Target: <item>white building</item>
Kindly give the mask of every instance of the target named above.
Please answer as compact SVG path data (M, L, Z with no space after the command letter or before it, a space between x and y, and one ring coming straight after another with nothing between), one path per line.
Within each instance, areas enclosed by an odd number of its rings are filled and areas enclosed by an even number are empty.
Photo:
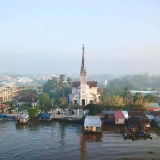
M83 45L82 52L82 61L80 73L80 81L74 82L72 84L72 94L70 96L70 101L73 103L78 104L82 106L84 106L88 104L95 104L99 102L99 99L100 95L97 90L98 86L97 88L97 82L95 81L87 81L87 72L86 68L85 55L84 47Z

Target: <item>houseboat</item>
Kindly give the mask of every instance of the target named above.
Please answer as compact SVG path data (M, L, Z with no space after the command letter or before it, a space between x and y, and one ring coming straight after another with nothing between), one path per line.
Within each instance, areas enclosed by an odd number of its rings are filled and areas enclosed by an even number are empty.
M16 123L19 124L25 124L29 122L29 115L25 114L23 114L19 115L16 119Z
M123 113L121 112L123 111L114 111L115 121L115 125L121 125L125 123L125 117Z
M100 134L101 130L101 121L100 116L86 116L84 122L84 132L91 132L98 133L99 132Z

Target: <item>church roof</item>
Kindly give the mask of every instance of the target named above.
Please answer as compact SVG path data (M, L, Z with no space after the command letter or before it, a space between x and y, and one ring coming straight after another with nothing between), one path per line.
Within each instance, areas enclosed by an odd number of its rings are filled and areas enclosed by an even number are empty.
M87 81L87 85L89 85L89 87L97 87L97 82L95 81Z
M87 86L88 84L90 88L93 87L97 87L97 82L95 81L87 81ZM80 85L80 81L76 81L78 82L72 82L72 87L79 87Z
M80 85L80 81L76 82L72 82L72 87L79 87Z

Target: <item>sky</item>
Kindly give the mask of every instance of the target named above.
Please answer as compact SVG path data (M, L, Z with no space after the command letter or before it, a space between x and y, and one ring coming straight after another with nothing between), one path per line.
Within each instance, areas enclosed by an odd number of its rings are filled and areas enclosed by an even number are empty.
M31 74L79 74L80 72L82 52L82 45L85 44L85 54L88 74L141 74L146 73L160 75L160 1L158 0L75 0L0 0L0 73Z

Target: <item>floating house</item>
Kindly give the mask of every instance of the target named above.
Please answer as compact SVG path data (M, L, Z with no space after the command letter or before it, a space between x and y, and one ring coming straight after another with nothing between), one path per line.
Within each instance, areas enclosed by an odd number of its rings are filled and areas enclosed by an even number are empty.
M124 124L125 122L125 117L123 113L121 112L123 111L114 111L115 120L115 124L116 124L120 125L118 124Z
M105 110L103 110L102 113L104 116L103 115L104 119L103 117L104 121L102 122L107 123L114 123L115 118L114 115L114 111L110 110L109 111Z
M37 117L39 120L44 121L50 121L52 118L52 113L40 113Z
M135 124L138 128L142 128L142 129L146 128L150 128L151 121L147 118L149 117L144 114L149 114L149 112L139 111L133 111L131 112L130 113L129 124L133 126L134 125L135 127Z
M84 126L84 132L101 132L101 121L100 116L87 116L85 117Z
M151 113L154 117L154 124L159 127L160 127L160 111L152 111Z
M25 114L22 114L18 116L16 120L17 124L24 124L28 123L29 119L29 115Z

